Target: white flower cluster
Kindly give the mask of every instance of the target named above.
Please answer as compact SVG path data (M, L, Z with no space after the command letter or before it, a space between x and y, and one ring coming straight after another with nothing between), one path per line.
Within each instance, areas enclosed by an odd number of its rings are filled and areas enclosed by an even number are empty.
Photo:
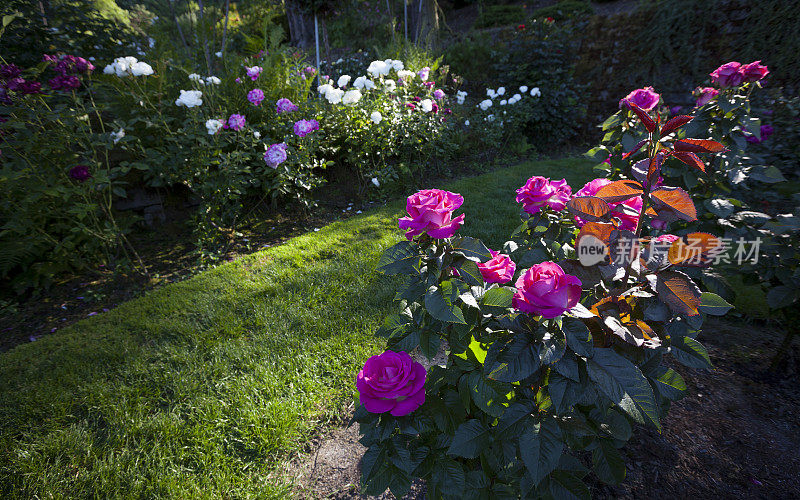
M125 136L125 132L124 128L120 128L119 131L115 132L111 132L110 134L114 144L116 144Z
M179 106L184 106L190 108L202 105L202 92L198 90L191 90L187 91L183 90L180 90L180 96L176 99L175 104Z
M467 92L463 91L457 91L456 96L457 103L460 105L463 105L465 101L466 96L468 95Z
M492 99L502 96L506 93L505 87L500 87L496 90L492 89L485 90L489 98L482 101L477 105L481 110L486 111L493 105ZM511 97L507 99L503 99L499 101L500 106L512 105L520 101L525 93L527 93L529 88L528 86L520 86L519 89L520 93L516 93ZM539 87L535 87L530 90L530 95L534 97L540 97L541 93ZM457 100L459 104L463 104L466 92L459 91L457 94ZM494 117L493 115L489 115L488 120L493 121Z
M217 133L224 125L223 120L215 119L210 119L205 122L205 125L209 135L213 135Z
M383 118L380 112L378 111L373 111L370 116L371 121L375 124L379 124L381 122Z
M407 70L401 70L397 72L397 74L398 78L402 78L404 81L413 80L417 75L415 72Z
M198 74L194 73L188 75L188 79L201 85L207 85L205 84L214 85L218 85L221 83L221 79L215 76L210 76L205 78L205 79Z
M344 93L341 99L343 105L352 105L358 102L362 97L362 93L357 89L351 89Z
M365 76L361 76L357 77L353 84L354 87L360 89L364 89L368 90L377 88L374 82Z
M149 64L137 60L137 58L130 56L124 57L116 58L113 63L106 66L103 70L104 74L115 74L119 77L124 77L129 75L138 76L146 76L154 74L153 68Z
M318 86L318 92L324 96L330 104L337 104L341 102L345 91L341 89L334 87L331 83L327 83L322 85Z
M383 61L372 61L368 67L367 72L376 78L383 76L387 76L392 69L398 72L404 70L404 62L398 60L387 59Z

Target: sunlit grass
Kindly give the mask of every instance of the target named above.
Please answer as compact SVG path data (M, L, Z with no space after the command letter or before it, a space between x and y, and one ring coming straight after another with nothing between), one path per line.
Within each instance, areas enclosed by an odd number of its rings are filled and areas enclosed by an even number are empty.
M340 222L206 272L190 280L161 288L106 313L0 355L0 491L3 497L130 497L211 498L234 497L282 497L287 487L268 478L288 455L302 447L319 423L342 416L353 397L354 374L367 357L381 350L382 343L372 338L372 332L390 308L396 282L372 271L382 251L403 237L395 224L404 204L396 203ZM560 160L524 164L444 186L465 196L466 222L461 232L482 238L491 247L498 248L518 223L514 191L531 174L567 178L576 189L591 176L590 164L582 160Z

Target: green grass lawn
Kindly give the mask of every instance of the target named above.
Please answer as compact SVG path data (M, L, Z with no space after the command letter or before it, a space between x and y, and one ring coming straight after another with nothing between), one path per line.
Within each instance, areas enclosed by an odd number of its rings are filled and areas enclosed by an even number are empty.
M372 332L390 308L396 282L373 271L381 252L402 237L396 222L405 205L399 202L343 221L209 271L187 281L165 287L59 332L0 355L0 496L31 498L118 497L223 498L284 496L287 487L278 479L281 461L303 445L320 423L341 416L354 396L354 375L368 356L380 351L383 343L372 338ZM498 248L519 222L514 190L533 174L568 179L576 190L591 176L591 162L570 159L528 163L448 184L447 189L464 194L466 221L460 233L482 238L490 247Z

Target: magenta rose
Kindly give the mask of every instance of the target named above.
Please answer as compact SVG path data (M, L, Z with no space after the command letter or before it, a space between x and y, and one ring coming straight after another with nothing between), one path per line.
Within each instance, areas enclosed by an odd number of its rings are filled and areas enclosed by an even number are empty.
M452 219L453 212L463 204L463 195L437 189L427 189L418 192L408 197L406 210L409 216L399 219L399 227L404 230L408 230L405 237L410 241L414 237L426 232L431 238L450 238L460 228L464 220L464 213Z
M695 92L698 96L696 103L696 107L700 107L706 104L719 94L719 90L711 87L698 88Z
M724 88L727 87L737 87L743 82L743 75L741 71L741 64L737 62L729 62L722 65L716 69L710 74L712 82Z
M657 105L660 99L660 94L656 93L651 85L643 88L634 90L619 102L619 108L627 107L625 103L633 103L645 111L650 111Z
M554 191L552 197L547 201L547 205L555 211L560 211L564 209L567 203L572 197L572 191L566 180L564 179L558 181L551 181L550 184Z
M741 67L741 72L743 76L743 82L753 82L758 81L766 77L769 73L768 67L760 64L760 60L750 63L745 65Z
M601 188L611 183L611 180L604 178L597 178L588 182L579 190L574 195L574 197L594 197ZM576 226L581 227L587 222L579 217L575 217L575 222Z
M614 205L613 211L615 216L621 220L619 229L624 230L635 231L639 218L638 214L641 210L643 202L641 196L638 196ZM629 212L635 211L636 215L623 211L623 207L627 207Z
M530 214L536 214L546 205L548 200L552 197L555 191L548 178L537 176L533 176L527 180L526 184L516 190L517 195L515 199L517 203L522 203L524 211Z
M576 305L581 297L582 283L577 277L566 274L560 266L553 262L545 262L533 266L522 274L515 283L516 290L513 299L513 304L516 309L524 313L539 315L545 318L555 318Z
M416 362L405 352L386 351L382 354L370 357L357 375L356 384L359 395L359 400L366 410L371 413L381 413L390 412L394 417L406 416L421 406L425 400L425 392L424 387L426 375L426 370L420 363Z
M492 258L484 263L478 263L477 265L485 282L490 283L505 283L511 281L517 266L508 255L502 254L493 250L490 250Z

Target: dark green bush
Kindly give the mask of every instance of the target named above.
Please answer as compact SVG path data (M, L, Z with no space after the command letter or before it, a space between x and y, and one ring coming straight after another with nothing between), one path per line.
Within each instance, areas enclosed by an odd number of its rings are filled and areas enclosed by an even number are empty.
M482 9L478 18L475 23L475 28L484 28L520 24L524 24L526 14L524 8L520 5L492 5L487 6Z
M563 0L554 5L537 9L533 14L532 18L546 18L550 17L558 21L569 19L587 17L594 14L594 10L589 2L578 0Z

